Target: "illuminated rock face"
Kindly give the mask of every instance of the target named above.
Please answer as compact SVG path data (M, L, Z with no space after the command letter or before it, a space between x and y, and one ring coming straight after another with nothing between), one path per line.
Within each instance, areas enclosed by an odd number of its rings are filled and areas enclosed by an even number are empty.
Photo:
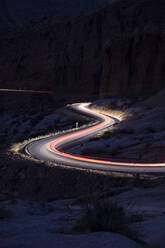
M67 92L73 92L95 94L103 96L114 95L126 95L151 93L157 91L165 86L165 50L165 0L124 0L108 6L108 7L87 15L81 13L79 16L70 18L44 18L38 23L34 23L19 30L12 31L8 33L1 33L0 38L0 85L6 88L13 87L28 88L61 90Z

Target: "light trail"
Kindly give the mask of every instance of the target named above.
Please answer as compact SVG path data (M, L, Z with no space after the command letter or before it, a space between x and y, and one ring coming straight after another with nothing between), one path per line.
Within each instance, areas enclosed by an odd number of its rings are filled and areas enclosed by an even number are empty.
M104 114L96 112L88 108L91 103L82 103L80 104L75 104L71 106L74 110L78 111L82 114L84 114L97 120L97 123L87 128L81 130L75 131L69 133L51 137L28 143L25 148L25 152L29 155L34 157L38 159L51 161L55 162L59 164L68 165L72 167L84 168L89 169L109 171L132 172L140 171L141 172L160 172L164 171L165 167L165 163L139 163L118 161L114 161L103 159L81 156L83 155L71 154L63 151L65 147L69 147L88 139L96 134L100 131L115 124L117 122L113 118Z
M99 127L103 127L109 125L110 127L111 123L111 117L109 117L100 113L96 115L99 115L103 120L104 121L100 123L88 128L84 130L81 130L75 133L68 134L58 138L52 141L47 144L47 149L52 152L59 154L59 155L67 158L76 159L74 160L89 162L102 164L109 165L131 166L155 166L165 166L165 163L142 163L116 162L112 161L93 158L87 158L82 156L61 152L58 149L59 146L60 148L60 144L64 142L66 143L70 141L70 139L74 139L75 136L77 138L80 134L82 135L86 135L87 130L88 132L94 130ZM83 104L79 107L86 113L87 111L88 113L91 112L93 111L86 108L90 105L88 104Z
M14 89L0 89L1 92L18 92L31 93L35 93L46 94L50 94L53 92L51 91L47 91L33 90L28 90Z

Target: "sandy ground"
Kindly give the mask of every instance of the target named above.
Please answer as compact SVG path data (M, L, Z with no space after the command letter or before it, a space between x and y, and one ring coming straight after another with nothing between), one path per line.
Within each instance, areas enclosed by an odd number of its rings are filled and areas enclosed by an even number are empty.
M155 247L165 247L165 206L165 185L161 185L154 188L146 188L148 189L140 188L134 188L130 191L123 193L118 196L116 196L113 198L115 201L119 201L125 208L130 213L138 213L143 215L144 216L144 220L139 224L133 224L132 227L134 229L140 231L143 240L148 244Z
M50 204L43 205L36 203L28 203L24 201L19 201L13 205L9 202L4 202L8 208L13 210L14 216L7 220L0 220L0 247L3 248L30 248L34 248L38 247L43 248L49 247L66 248L78 248L76 247L85 248L102 248L102 247L106 248L110 247L117 248L121 248L125 247L130 248L139 248L143 246L137 244L133 241L119 234L112 233L108 232L107 233L103 232L93 233L89 234L75 235L56 233L56 230L63 233L63 228L67 229L74 219L78 217L82 211L82 207L78 206L70 206L71 200L67 200L65 201L56 201Z
M59 200L49 203L41 203L22 201L15 201L17 202L7 201L1 202L1 207L4 206L12 211L13 215L12 218L0 220L0 248L31 247L39 247L43 248L50 247L56 247L60 248L71 247L75 248L79 247L84 248L82 247L98 248L105 247L121 248L125 247L129 248L144 247L121 235L109 232L103 232L87 234L71 234L70 229L76 219L78 219L83 212L85 207L84 205L75 205L75 199L71 199L69 200ZM165 212L164 208L165 204L165 186L164 184L155 187L145 188L137 188L135 187L128 191L109 198L109 200L116 201L123 206L127 214L139 214L143 216L143 221L129 225L132 229L140 233L140 238L150 247L165 247L165 241L164 237L165 233Z

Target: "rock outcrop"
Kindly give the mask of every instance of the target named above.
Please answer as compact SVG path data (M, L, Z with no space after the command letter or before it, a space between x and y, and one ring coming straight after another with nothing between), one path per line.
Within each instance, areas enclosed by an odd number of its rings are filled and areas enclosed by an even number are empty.
M114 3L103 9L88 15L82 14L76 17L68 18L44 18L40 23L28 25L20 29L6 33L1 33L0 38L0 85L4 87L35 88L39 89L44 88L56 91L74 92L91 94L95 94L103 96L114 95L133 95L154 93L165 86L165 25L165 4L164 0L123 0Z

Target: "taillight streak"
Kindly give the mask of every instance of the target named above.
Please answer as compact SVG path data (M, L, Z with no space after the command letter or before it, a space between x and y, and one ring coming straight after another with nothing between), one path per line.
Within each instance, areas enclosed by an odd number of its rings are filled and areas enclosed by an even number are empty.
M71 138L77 138L81 135L83 134L83 138L89 131L95 130L100 127L106 127L111 124L111 117L104 115L100 113L97 113L96 116L100 116L99 117L104 120L101 123L93 125L92 127L89 127L83 130L77 131L73 133L67 134L63 136L56 138L52 141L46 144L48 150L61 156L66 158L73 159L79 161L94 163L99 164L111 165L126 166L165 166L165 163L142 163L124 162L117 162L105 160L100 159L88 158L74 154L72 154L60 151L60 150L56 147L61 145L59 144L64 141L65 141L65 144L71 142L70 139ZM91 104L89 103L84 103L86 104L81 104L79 108L85 112L86 113L90 113L94 114L95 112L86 108Z

